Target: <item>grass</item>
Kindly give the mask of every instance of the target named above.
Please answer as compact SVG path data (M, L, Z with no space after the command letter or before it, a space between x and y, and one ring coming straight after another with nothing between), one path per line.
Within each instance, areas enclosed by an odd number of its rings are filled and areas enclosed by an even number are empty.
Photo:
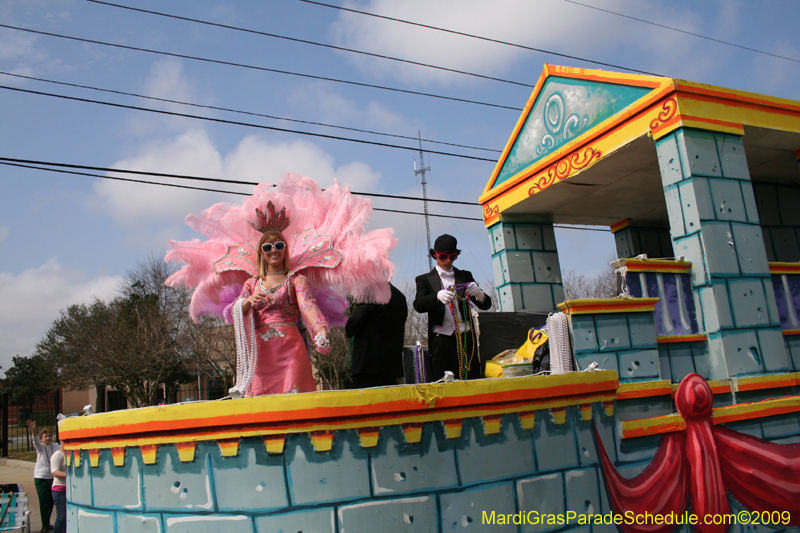
M28 452L22 452L13 454L9 454L8 458L11 459L31 462L35 462L37 454L36 451L32 451Z

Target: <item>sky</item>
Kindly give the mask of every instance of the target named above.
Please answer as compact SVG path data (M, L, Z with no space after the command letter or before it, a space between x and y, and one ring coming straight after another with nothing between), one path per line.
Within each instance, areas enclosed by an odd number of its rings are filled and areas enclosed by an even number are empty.
M187 1L120 0L117 6L84 0L3 0L0 4L0 25L127 46L123 49L0 26L0 157L257 182L276 182L284 172L297 172L327 186L336 178L358 192L421 197L417 151L263 128L268 127L416 148L421 135L424 149L470 157L425 153L429 198L476 202L521 112L524 106L545 63L612 70L583 60L592 60L666 76L800 100L800 14L794 1L582 0L583 5L567 0L357 0L326 0L339 6L570 55L571 59L294 0ZM133 183L0 165L0 365L7 370L14 355L29 356L61 310L73 304L115 297L125 276L143 257L164 255L168 239L183 240L197 237L182 220L217 202L241 202L242 196ZM422 212L422 202L376 198L370 228L393 227L399 243L390 257L396 266L395 283L401 287L428 269L424 217L378 211L384 209ZM562 270L590 276L600 272L615 251L611 233L560 228L556 231ZM488 235L481 221L431 217L431 238L445 232L456 236L463 253L455 266L472 271L481 284L493 279ZM445 67L448 71L126 9L120 5ZM41 79L182 102L338 126L334 128L178 104L50 83ZM480 219L480 207L430 203L430 213ZM253 186L141 178L249 194ZM118 104L112 106L19 91L13 88ZM205 120L146 111L158 110L217 119ZM588 5L662 25L657 26L595 9ZM400 138L346 130L342 127L409 137ZM496 78L500 81L455 73L452 69ZM379 85L399 90L391 91L355 84ZM437 98L401 91L412 91L449 97ZM689 35L686 31L738 46ZM172 56L130 48L167 52Z

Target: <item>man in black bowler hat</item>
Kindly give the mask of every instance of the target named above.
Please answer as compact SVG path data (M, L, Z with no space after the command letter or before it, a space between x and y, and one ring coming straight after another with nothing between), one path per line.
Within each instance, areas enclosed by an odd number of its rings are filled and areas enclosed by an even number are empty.
M453 263L461 252L457 247L457 239L447 233L437 238L430 252L431 256L436 259L436 266L428 273L416 277L416 294L413 308L420 313L428 313L428 348L431 358L432 380L437 380L443 377L446 370L452 371L457 379L472 379L482 377L483 367L474 338L475 329L468 303L466 313L464 309L466 297L480 309L487 310L492 306L491 298L482 291L473 278L471 272L454 268ZM451 302L457 310L457 317L454 317L450 306Z

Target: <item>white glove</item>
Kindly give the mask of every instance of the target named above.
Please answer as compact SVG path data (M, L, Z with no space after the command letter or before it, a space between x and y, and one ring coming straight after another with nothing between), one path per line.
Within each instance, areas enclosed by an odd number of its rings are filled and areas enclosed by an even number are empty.
M477 296L479 300L483 301L485 297L484 293L477 283L473 282L470 282L465 289L466 294L470 297Z
M455 296L454 292L444 289L437 292L437 299L445 305L447 305L454 300Z

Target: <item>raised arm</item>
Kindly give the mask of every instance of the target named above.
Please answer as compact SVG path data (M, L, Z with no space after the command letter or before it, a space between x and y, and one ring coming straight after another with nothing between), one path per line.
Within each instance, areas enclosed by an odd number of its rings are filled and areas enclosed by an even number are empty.
M26 420L26 425L33 434L34 435L33 442L34 446L38 454L46 454L45 450L44 445L39 438L37 431L37 426L36 422L29 419L30 420Z

